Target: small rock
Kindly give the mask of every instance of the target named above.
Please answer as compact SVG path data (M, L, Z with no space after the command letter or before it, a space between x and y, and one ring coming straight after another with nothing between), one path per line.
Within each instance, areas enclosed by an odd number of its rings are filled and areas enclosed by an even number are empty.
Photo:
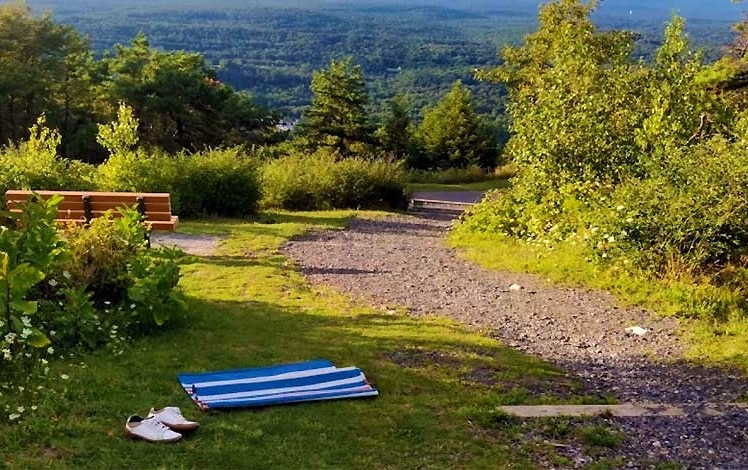
M632 326L634 327L629 327L625 329L626 333L637 336L643 336L649 332L650 331L646 329L639 326Z
M516 284L512 284L509 288L510 291L519 291L523 288L520 285Z

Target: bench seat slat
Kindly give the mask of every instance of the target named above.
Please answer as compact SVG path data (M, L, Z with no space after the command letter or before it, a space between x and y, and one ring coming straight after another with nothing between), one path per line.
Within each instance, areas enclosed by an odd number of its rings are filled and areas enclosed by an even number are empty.
M58 210L56 219L77 220L86 220L85 214L85 210ZM167 221L171 220L173 216L170 212L153 212L147 211L145 221ZM94 218L103 217L107 211L93 211L92 214ZM120 213L112 210L111 216L115 218L121 217ZM21 213L21 209L11 209L11 212L16 213Z
M103 212L107 210L115 210L124 207L130 208L136 205L136 203L123 202L105 202L91 201L91 209L95 212ZM146 207L148 212L171 212L171 208L169 203L159 203L146 201ZM59 211L68 210L80 210L83 206L82 200L76 201L67 199L60 203L58 207Z

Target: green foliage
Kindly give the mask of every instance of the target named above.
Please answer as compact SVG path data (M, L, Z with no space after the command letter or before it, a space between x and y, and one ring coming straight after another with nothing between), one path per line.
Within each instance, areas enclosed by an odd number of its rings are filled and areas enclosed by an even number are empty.
M178 174L172 188L177 201L175 208L179 216L202 216L206 215L235 217L250 215L256 212L261 196L259 160L238 148L208 150L190 155L182 155L177 160Z
M644 116L643 93L648 82L644 65L632 60L633 36L629 33L613 31L599 32L589 17L598 2L583 3L577 0L555 0L541 8L538 30L527 37L521 46L505 48L502 53L504 64L494 70L480 73L478 78L504 83L509 89L510 101L507 109L511 119L512 136L507 147L508 156L520 166L534 168L533 177L550 186L580 179L588 180L619 179L635 168L639 155L634 136Z
M409 160L409 166L421 169L440 169L452 167L464 168L470 165L488 169L494 169L498 163L498 145L491 131L483 119L475 113L470 91L458 80L447 95L435 106L424 111L424 117L416 132L415 138L423 149L421 154L413 154Z
M91 299L97 306L102 307L106 304L116 304L123 301L127 290L131 282L129 278L129 265L144 250L145 232L139 229L140 225L135 217L128 210L126 219L117 220L107 217L94 218L88 227L77 227L67 230L66 237L71 258L65 263L60 265L56 277L62 282L71 286L86 286L91 295Z
M449 168L442 170L435 171L419 170L408 170L406 178L409 183L458 184L473 183L491 180L496 178L495 174L488 172L484 169L476 166L469 166L465 168Z
M580 435L582 442L589 445L598 447L613 448L618 447L623 440L624 436L622 433L613 431L606 427L601 425L592 425L590 426L586 426L580 429Z
M152 325L162 326L176 313L186 311L186 305L181 294L175 290L180 278L180 267L175 261L180 254L161 249L153 255L136 257L128 268L133 283L127 289L128 302L132 302L130 308L138 320L138 324L146 328Z
M257 159L248 155L240 148L208 150L191 154L170 155L158 150L149 152L142 148L132 149L137 140L139 120L133 117L131 109L123 105L117 122L100 126L100 140L111 152L109 159L98 167L96 182L99 189L109 191L144 192L168 192L172 195L173 212L181 216L202 216L207 215L230 216L242 216L252 214L256 211L260 197L259 176L259 163Z
M77 161L73 161L58 157L57 150L62 138L59 133L46 127L46 118L42 115L31 128L29 139L16 145L11 144L0 150L0 194L4 194L9 189L58 189L76 190L89 189L93 186L94 167Z
M361 67L353 64L351 57L341 60L332 60L328 68L314 73L312 77L311 89L313 93L311 105L305 112L300 126L299 135L309 148L328 147L343 156L359 154L367 150L365 145L373 142L373 130L366 110L369 100Z
M411 152L415 152L412 133L412 124L405 101L404 95L396 95L389 103L388 113L385 117L383 122L375 134L381 148L385 153L396 159L402 159L408 156Z
M41 384L48 371L48 358L57 351L68 350L81 346L92 348L121 339L121 334L141 334L154 326L160 326L184 307L179 294L174 290L180 278L180 269L173 257L145 248L146 229L136 209L124 210L118 218L103 217L95 219L88 227L70 227L63 234L54 220L61 197L54 197L46 201L40 199L22 206L22 213L8 213L8 219L13 225L0 227L0 362L4 371L3 382L0 386L0 410L12 421L21 418L26 400L38 398L44 388Z
M504 50L504 65L482 75L485 79L503 81L509 88L513 135L507 149L519 169L510 193L488 198L462 221L457 231L492 233L521 240L540 253L573 248L587 262L632 274L696 284L701 287L675 301L679 312L714 319L725 319L741 307L733 300L748 291L742 271L748 239L748 212L742 196L748 183L748 154L746 150L746 120L708 86L699 54L689 53L681 19L674 18L652 65L631 60L632 38L623 32L598 32L588 17L597 3L585 4L575 0L557 0L542 7L539 30L528 37L522 46Z
M97 189L105 191L134 192L171 192L180 169L176 158L160 151L148 152L142 148L136 150L112 155L107 161L98 167L95 179Z
M266 163L263 168L262 181L264 193L262 205L267 208L281 208L295 210L322 210L336 208L406 208L408 199L405 191L402 164L383 160L372 160L356 157L340 160L335 154L328 151L320 150L310 155L294 154Z
M120 103L117 115L117 120L109 124L99 124L98 129L97 142L109 151L110 156L121 155L133 150L138 142L138 134L139 122L135 117L132 108L124 103Z
M96 185L100 190L122 192L171 192L178 170L177 160L160 151L149 152L142 148L136 148L138 141L138 130L140 123L129 106L121 104L119 108L117 120L111 123L98 126L99 132L97 139L110 153L109 158L97 168Z

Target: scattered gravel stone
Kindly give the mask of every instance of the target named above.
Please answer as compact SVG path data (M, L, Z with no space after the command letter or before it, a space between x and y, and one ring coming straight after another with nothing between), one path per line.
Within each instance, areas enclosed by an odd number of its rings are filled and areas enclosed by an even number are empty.
M646 329L639 326L632 326L634 327L629 327L625 329L626 333L637 336L643 336L645 335L650 331Z
M640 308L622 308L605 292L549 286L536 276L488 271L461 259L443 244L443 237L450 224L449 217L392 216L380 219L356 219L347 231L318 232L290 242L283 249L285 254L296 261L312 283L332 285L344 292L361 297L384 310L405 306L415 316L436 314L451 317L469 326L486 331L505 344L542 358L577 375L585 383L584 393L615 397L622 402L650 402L702 408L708 403L734 403L745 397L748 381L739 373L691 365L683 360L678 320L658 317ZM626 433L625 443L616 451L630 468L656 468L642 462L679 462L687 468L748 469L748 413L738 406L719 417L697 412L680 418L666 417L611 419L609 425ZM649 332L644 336L629 335L625 325L637 325ZM470 379L487 383L486 371L477 371ZM514 284L523 287L521 294L505 287Z

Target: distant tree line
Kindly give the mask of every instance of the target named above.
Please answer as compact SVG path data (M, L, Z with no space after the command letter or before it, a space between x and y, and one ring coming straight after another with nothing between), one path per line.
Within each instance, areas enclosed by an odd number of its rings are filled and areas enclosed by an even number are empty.
M48 126L59 130L61 136L60 155L96 163L108 156L96 139L97 124L115 120L120 104L128 104L139 121L137 138L140 145L172 152L192 151L221 146L275 144L287 137L277 129L281 113L256 103L248 92L238 91L218 79L216 71L201 54L183 51L165 52L152 48L143 32L138 34L126 45L117 45L97 59L88 40L71 27L57 23L49 15L33 16L25 5L7 4L0 7L0 140L16 142L28 137L28 130L40 115L44 115ZM382 107L388 110L381 116L375 116L361 66L347 58L332 61L328 68L313 73L311 82L312 104L304 111L301 123L290 137L290 145L311 150L326 146L342 158L349 156L388 157L406 160L411 167L428 169L475 165L487 168L495 168L500 148L499 132L477 113L470 91L458 80L441 102L422 111L409 107L407 96L399 96ZM419 114L424 116L419 124L412 119Z
M139 139L142 144L172 151L183 149L195 150L212 146L251 143L266 143L274 137L278 113L256 104L248 93L237 91L218 80L214 69L208 66L200 54L185 52L162 52L151 48L146 37L139 33L128 46L119 45L97 61L88 41L71 27L57 23L47 14L35 18L23 4L0 5L0 142L16 141L27 137L28 130L40 115L45 115L48 126L59 129L63 140L58 151L63 155L96 162L105 156L104 150L96 142L97 123L113 121L120 103L125 102L134 109L140 122Z

